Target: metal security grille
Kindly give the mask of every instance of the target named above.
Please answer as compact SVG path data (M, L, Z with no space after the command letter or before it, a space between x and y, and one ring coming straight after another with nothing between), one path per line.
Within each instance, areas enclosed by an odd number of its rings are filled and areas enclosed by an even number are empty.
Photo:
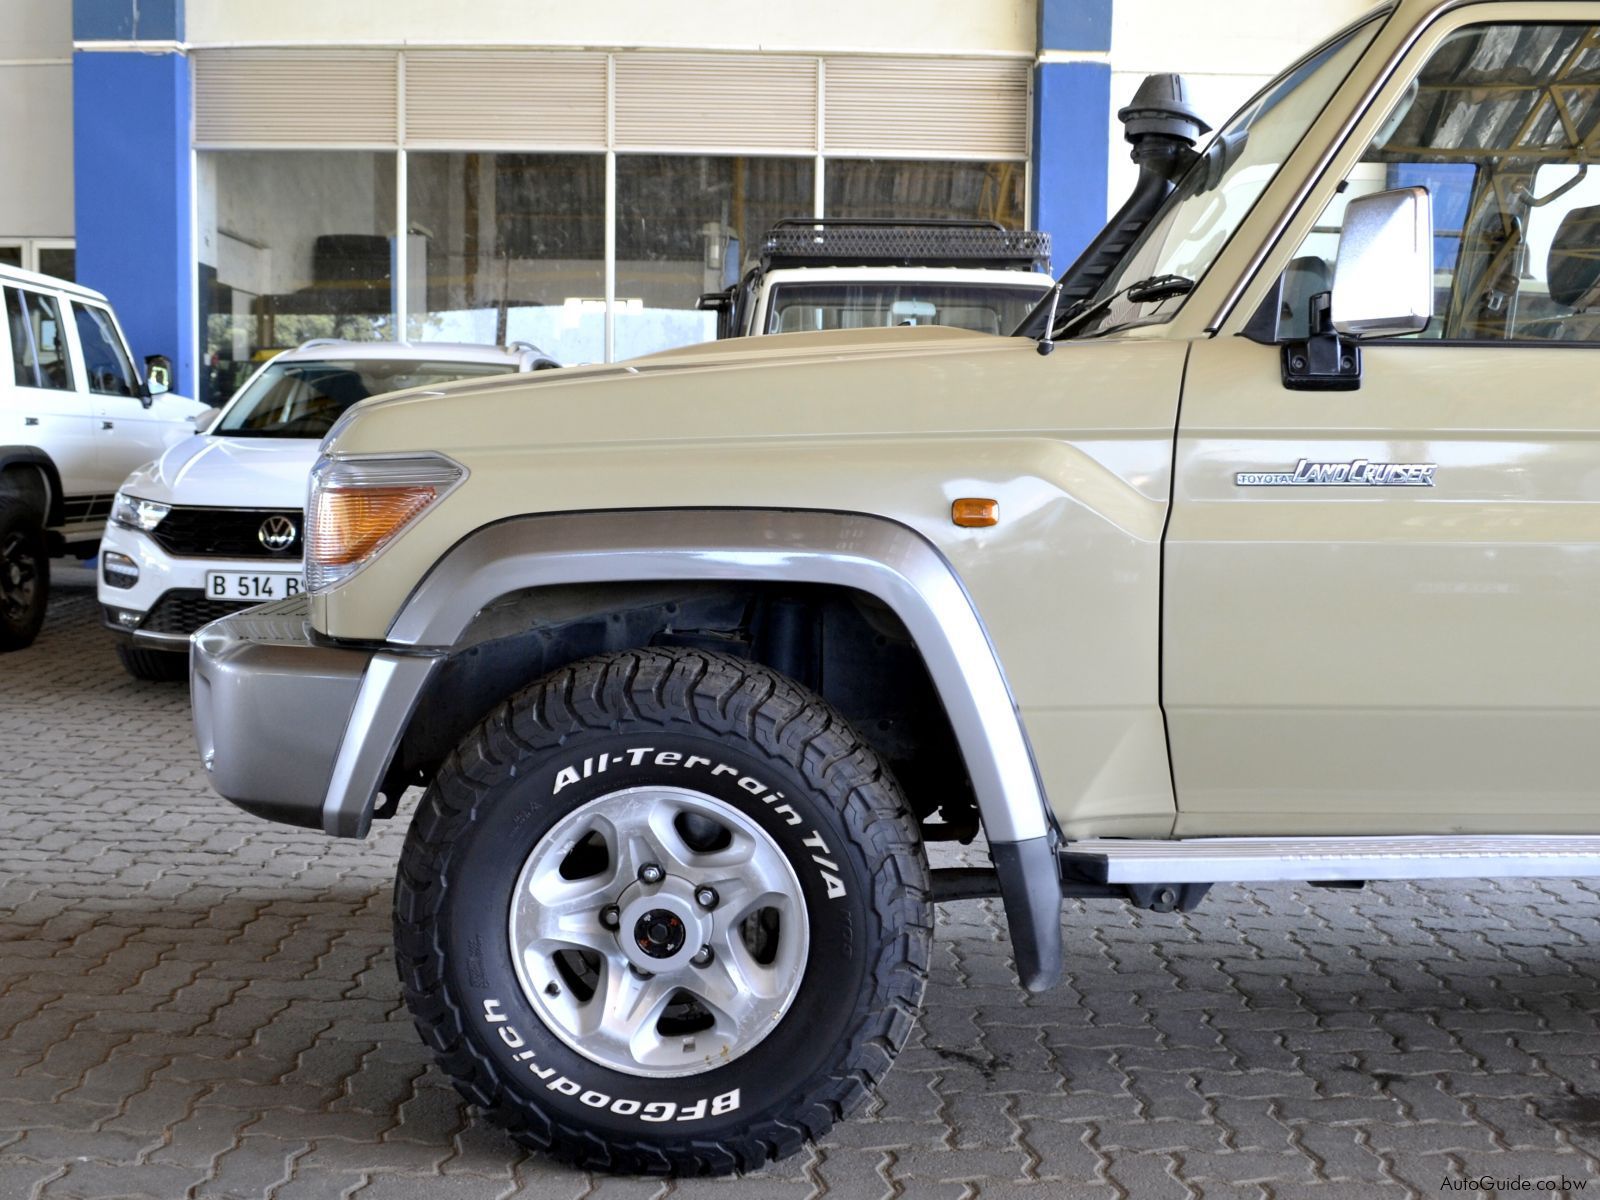
M299 562L303 550L301 536L303 516L300 510L262 510L174 507L150 535L167 553L180 557L259 559ZM292 520L296 531L295 539L283 550L268 550L260 540L262 523L271 516L282 516Z
M616 55L615 112L615 144L618 149L687 150L723 150L762 153L814 153L817 148L818 67L816 60L792 55L642 54Z
M1028 153L1030 63L1021 59L629 51L621 52L470 49L352 50L347 49L194 49L195 143L199 148L313 146L653 151L1022 160Z
M607 56L600 53L575 54L528 51L459 50L424 50L405 53L405 139L408 146L448 148L460 145L525 149L605 149L607 133Z
M398 55L389 51L243 49L215 49L194 52L195 142L197 146L226 145L256 146L322 144L333 146L394 144L398 137Z
M994 159L1025 157L1028 150L1029 63L1015 60L831 57L825 60L824 149L832 154Z
M254 602L207 599L199 589L173 589L164 593L155 604L140 627L145 632L188 636L209 622L244 608L252 607Z

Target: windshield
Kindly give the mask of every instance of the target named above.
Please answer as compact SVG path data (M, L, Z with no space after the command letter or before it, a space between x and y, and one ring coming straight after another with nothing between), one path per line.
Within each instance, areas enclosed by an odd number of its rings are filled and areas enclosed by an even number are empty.
M271 363L242 390L210 433L219 435L321 439L345 410L371 396L408 388L508 373L516 366L510 360L502 363L362 359Z
M1015 328L1051 285L1043 276L1035 286L962 283L864 281L860 283L800 283L776 285L771 290L765 332L772 333L892 327L906 325L941 325L997 334Z
M1199 282L1377 33L1381 21L1373 19L1336 37L1275 80L1246 105L1214 139L1184 177L1118 268L1101 286L1085 308L1103 304L1103 310L1077 330L1078 335L1104 333L1114 328L1170 319L1181 304L1181 295L1169 292L1144 301L1112 297L1137 282L1168 274Z

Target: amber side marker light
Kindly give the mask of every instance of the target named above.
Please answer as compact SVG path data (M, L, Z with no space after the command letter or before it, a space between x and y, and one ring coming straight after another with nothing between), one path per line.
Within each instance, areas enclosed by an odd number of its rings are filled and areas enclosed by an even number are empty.
M359 562L388 540L435 499L438 492L431 485L405 487L374 487L355 489L330 488L319 492L313 526L315 533L307 552L317 563L329 566L343 566Z
M951 513L952 522L959 527L970 528L990 527L996 525L999 519L999 503L992 498L957 498L952 504Z
M378 554L395 537L465 478L465 469L441 455L431 453L388 457L321 458L312 470L304 533L307 590L316 595L343 581Z

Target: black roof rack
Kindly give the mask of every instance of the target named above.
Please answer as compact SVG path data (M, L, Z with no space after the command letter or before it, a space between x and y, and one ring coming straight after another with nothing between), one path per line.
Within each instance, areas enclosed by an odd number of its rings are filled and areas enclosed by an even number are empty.
M1009 230L994 221L903 219L788 218L777 221L762 240L759 257L762 271L791 267L848 266L935 266L1004 269L1030 269L1050 273L1050 234L1041 231Z

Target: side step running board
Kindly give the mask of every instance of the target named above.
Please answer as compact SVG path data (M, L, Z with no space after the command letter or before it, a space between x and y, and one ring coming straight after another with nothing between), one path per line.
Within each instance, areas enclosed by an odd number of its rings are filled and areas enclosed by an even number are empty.
M1104 883L1161 884L1275 881L1319 882L1356 880L1600 876L1600 837L1581 835L1424 835L1367 837L1263 837L1145 840L1098 838L1066 843L1060 852L1066 871Z

